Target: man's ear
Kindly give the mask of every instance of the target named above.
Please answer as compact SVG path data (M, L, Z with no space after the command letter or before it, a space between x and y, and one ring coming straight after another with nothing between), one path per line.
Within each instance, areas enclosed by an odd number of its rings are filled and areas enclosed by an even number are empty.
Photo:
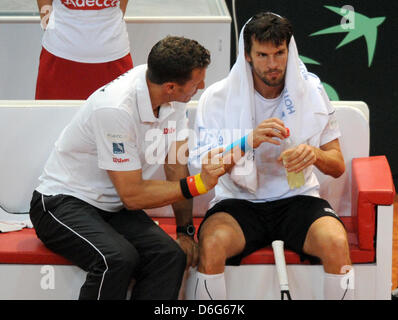
M246 61L250 63L252 62L252 60L249 54L247 54L246 50L245 53L244 53Z
M174 93L175 87L176 89L176 84L173 82L166 82L162 84L163 90L167 95L172 95L170 94Z

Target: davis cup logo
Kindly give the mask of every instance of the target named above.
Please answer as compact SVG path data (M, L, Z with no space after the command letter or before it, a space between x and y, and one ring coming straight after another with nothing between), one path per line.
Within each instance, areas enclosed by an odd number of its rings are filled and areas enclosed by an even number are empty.
M68 9L77 10L98 10L112 7L116 7L119 3L119 0L61 0L61 1Z

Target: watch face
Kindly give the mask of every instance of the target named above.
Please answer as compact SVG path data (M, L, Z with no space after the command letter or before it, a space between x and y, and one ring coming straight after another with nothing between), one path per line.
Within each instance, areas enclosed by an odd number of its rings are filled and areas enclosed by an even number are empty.
M187 228L187 234L191 236L193 236L195 233L195 227L192 225L188 225Z

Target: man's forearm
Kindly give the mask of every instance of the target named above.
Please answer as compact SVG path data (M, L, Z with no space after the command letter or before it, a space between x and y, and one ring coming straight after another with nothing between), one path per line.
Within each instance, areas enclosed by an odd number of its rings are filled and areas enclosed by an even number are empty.
M329 150L325 151L315 147L313 147L316 156L316 160L314 164L321 172L332 177L337 178L343 174L345 170L345 164L341 154L338 150Z
M176 220L176 225L182 226L192 222L193 199L184 199L174 203L172 205ZM185 178L189 175L189 171L187 165L180 164L176 163L177 164L165 164L164 168L165 170L166 177L168 181L180 181L180 179Z
M180 183L180 179L185 178L189 175L188 166L175 164L173 165L165 165L165 172L167 180L143 180L138 184L130 185L123 188L123 194L119 194L126 208L133 210L135 210L161 207L172 204L176 217L177 225L183 225L189 222L192 218L192 199L186 199L182 193Z
M126 208L133 210L147 209L161 207L168 205L181 200L185 199L182 193L179 181L146 180L144 180L138 185L133 185L124 189L125 194L120 196ZM139 187L139 191L135 190Z

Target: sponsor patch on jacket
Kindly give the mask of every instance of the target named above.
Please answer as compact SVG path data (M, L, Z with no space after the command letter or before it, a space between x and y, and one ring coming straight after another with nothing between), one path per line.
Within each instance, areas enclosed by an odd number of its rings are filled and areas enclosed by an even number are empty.
M74 10L99 10L118 6L119 2L119 0L61 0L62 4L69 9Z
M124 158L119 158L113 157L112 159L114 163L121 163L130 162L130 159L128 158L122 159Z
M168 128L163 128L163 134L171 134L175 132L176 132L176 128L172 127Z
M117 143L121 143L125 142L130 141L129 137L127 134L115 133L106 133L106 139L111 142Z
M114 142L112 143L113 149L113 154L124 154L125 152L124 144L122 143L118 143Z

